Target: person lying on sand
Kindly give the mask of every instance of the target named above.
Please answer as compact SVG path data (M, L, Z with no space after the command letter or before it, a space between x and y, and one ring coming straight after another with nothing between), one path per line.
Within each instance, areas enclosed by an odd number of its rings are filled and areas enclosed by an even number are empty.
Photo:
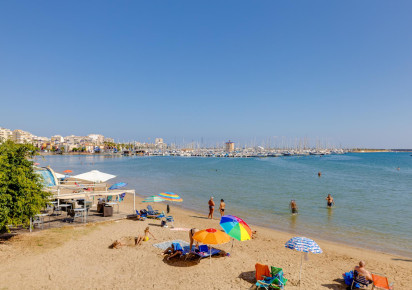
M136 246L137 242L137 238L129 236L130 237L122 237L122 238L115 241L108 247L111 249L118 249L125 246Z
M144 230L144 234L143 236L141 235L136 238L136 245L142 245L140 244L144 241L148 241L149 239L149 235L148 237L149 233L153 238L155 241L156 239L153 234L149 231L149 227L145 227L147 228Z
M171 247L169 247L165 250L163 254L170 254L167 258L167 260L170 260L170 258L174 257L178 255L180 255L179 256L183 254L183 249L179 243L172 243Z

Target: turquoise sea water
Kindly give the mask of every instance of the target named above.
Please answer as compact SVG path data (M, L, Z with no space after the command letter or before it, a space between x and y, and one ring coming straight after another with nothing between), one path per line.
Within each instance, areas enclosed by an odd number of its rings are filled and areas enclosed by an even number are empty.
M362 153L342 155L268 158L206 158L164 157L115 157L93 156L48 156L37 159L42 166L49 165L58 172L68 169L73 170L73 174L78 174L94 169L119 176L113 182L125 181L141 195L150 195L166 191L178 193L185 199L182 206L207 214L207 202L210 196L214 196L217 204L220 198L224 198L227 205L226 213L240 216L249 223L288 231L296 235L306 235L412 257L412 156L408 153ZM299 215L291 216L288 206L291 199L295 199L299 207ZM329 192L335 198L336 208L327 209L325 198ZM320 179L317 175L318 171L323 172Z

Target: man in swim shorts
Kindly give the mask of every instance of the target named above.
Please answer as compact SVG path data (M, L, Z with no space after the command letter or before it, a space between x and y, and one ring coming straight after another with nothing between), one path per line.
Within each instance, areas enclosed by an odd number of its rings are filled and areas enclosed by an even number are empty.
M291 200L290 205L291 213L293 214L297 214L298 212L298 208L296 203L295 200Z
M213 219L213 215L214 209L215 204L213 200L213 198L212 196L208 202L209 208L209 213L208 218Z
M225 203L223 199L221 199L220 206L219 208L221 216L225 215L224 214L225 208Z
M329 195L325 198L327 201L327 207L331 208L335 203L334 204L334 200L332 196L330 195L332 194L327 194Z

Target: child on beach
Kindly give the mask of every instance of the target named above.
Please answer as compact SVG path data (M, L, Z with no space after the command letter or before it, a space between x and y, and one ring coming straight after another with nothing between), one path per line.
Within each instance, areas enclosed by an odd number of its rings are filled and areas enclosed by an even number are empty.
M225 208L225 203L223 199L221 199L219 210L220 210L221 218L224 214Z
M136 245L142 245L140 244L144 241L148 241L149 239L149 235L148 237L149 233L153 238L155 241L156 239L153 234L149 231L149 227L145 227L147 228L144 230L144 234L143 236L141 235L136 238Z

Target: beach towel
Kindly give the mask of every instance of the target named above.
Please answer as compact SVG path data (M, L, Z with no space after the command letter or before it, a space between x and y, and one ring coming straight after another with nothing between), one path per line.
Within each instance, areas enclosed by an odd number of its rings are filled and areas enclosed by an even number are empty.
M185 241L179 240L174 240L172 241L168 241L160 243L154 244L153 245L153 246L158 248L164 251L165 250L170 247L171 247L172 243L179 243L182 247L184 251L189 250L189 243Z
M265 279L261 276L271 277L271 274L268 265L264 265L259 263L256 263L255 267L256 273L255 271L255 276L257 281L260 280Z
M176 231L190 231L190 229L188 228L172 228L169 230Z

